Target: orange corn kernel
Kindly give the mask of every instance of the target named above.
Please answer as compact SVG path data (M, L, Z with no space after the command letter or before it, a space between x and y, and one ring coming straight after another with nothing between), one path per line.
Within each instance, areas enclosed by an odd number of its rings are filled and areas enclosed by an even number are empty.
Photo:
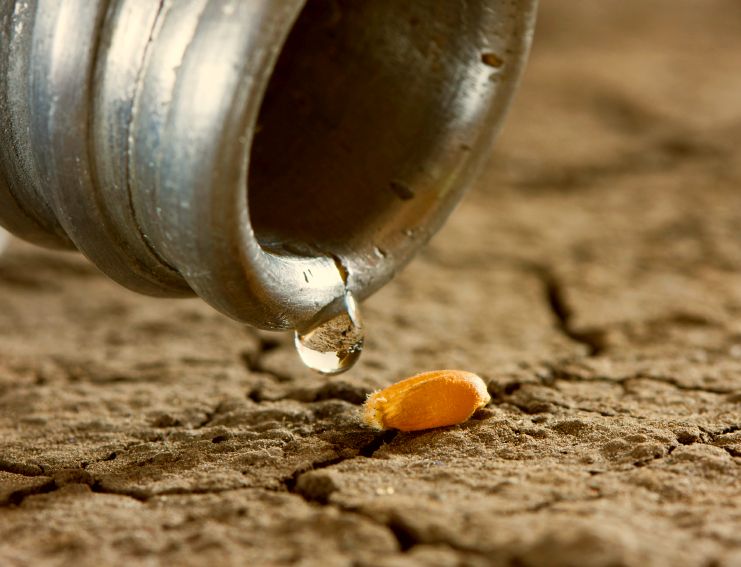
M491 399L484 381L474 373L457 370L438 370L422 373L408 378L370 395L364 404L363 413L363 420L365 424L378 429L397 429L403 431L415 431L457 424L466 421L476 410L485 406Z

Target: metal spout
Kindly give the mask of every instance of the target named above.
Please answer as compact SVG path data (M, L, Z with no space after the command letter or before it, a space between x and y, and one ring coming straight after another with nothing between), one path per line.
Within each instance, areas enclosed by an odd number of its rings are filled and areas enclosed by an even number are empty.
M407 0L161 0L0 0L0 223L20 237L44 246L78 249L115 281L135 291L159 296L186 296L194 293L231 318L265 329L305 328L334 315L347 289L362 300L385 284L441 226L486 157L524 65L533 27L536 0Z

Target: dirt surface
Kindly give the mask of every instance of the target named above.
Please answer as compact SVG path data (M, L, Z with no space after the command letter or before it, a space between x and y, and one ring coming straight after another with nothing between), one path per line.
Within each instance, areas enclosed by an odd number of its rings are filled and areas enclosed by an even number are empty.
M255 332L228 321L197 300L156 300L134 295L107 281L79 256L50 253L15 242L0 264L0 565L375 565L741 566L741 5L737 0L578 0L544 3L531 64L489 168L444 229L406 271L363 306L369 335L363 361L349 374L328 380L301 368L286 336ZM367 393L407 375L441 367L458 367L482 374L494 401L463 426L412 434L376 433L359 425L358 410Z

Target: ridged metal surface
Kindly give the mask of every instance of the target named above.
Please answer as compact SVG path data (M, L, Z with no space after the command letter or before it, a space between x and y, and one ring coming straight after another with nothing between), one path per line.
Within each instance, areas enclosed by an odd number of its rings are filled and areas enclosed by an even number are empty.
M78 249L111 278L130 289L147 294L172 297L196 294L224 313L248 324L269 329L304 328L335 313L347 287L361 300L387 282L440 226L467 186L488 151L523 67L532 32L536 0L409 0L0 0L0 223L21 238L43 246Z

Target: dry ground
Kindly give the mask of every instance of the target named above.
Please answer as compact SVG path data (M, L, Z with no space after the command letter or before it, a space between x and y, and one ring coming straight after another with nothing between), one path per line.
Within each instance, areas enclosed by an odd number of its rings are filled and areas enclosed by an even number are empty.
M254 332L228 321L197 300L171 301L138 297L113 285L78 256L53 254L16 243L0 261L0 565L203 564L244 565L432 565L741 566L741 4L736 0L545 0L530 68L488 170L444 229L406 271L364 306L370 335L361 365L347 375L330 379L313 375L299 366L287 337ZM356 413L366 394L405 375L439 367L459 367L479 372L489 382L493 403L462 426L414 434L377 434L359 426Z

